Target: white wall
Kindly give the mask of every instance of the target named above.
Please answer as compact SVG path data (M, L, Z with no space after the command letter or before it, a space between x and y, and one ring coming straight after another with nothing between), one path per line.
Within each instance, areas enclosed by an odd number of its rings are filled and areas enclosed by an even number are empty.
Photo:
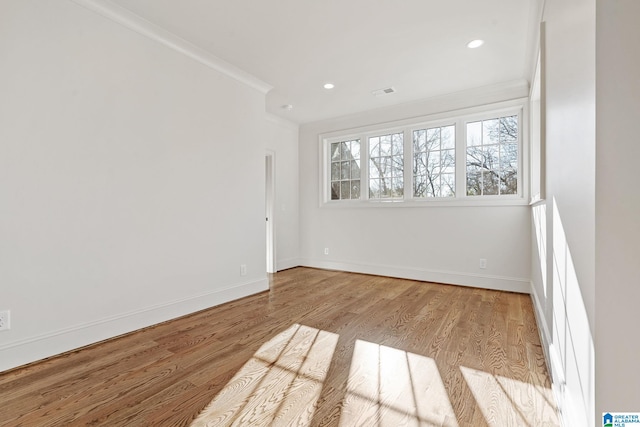
M4 0L0 5L0 276L0 309L11 309L12 329L0 333L0 371L245 295L266 289L264 230L264 94L70 1ZM240 264L247 264L249 274L240 278Z
M299 223L298 149L298 125L268 114L266 126L267 149L275 154L275 199L274 214L275 218L276 270L281 270L298 266Z
M546 0L543 18L546 30L546 70L543 75L546 85L546 201L534 207L532 218L532 294L536 306L544 343L550 362L554 386L565 424L587 426L593 425L594 383L595 268L595 145L595 0Z
M603 411L640 411L640 371L637 364L640 351L637 328L640 323L640 265L638 261L640 236L640 197L638 193L638 169L637 160L640 156L640 146L635 128L640 116L640 58L638 54L640 3L636 0L617 0L613 1L597 1L596 30L596 97L597 101L596 190L596 255L595 259L597 308L596 335L596 419L600 420Z
M319 182L319 134L447 111L527 96L527 85L517 85L494 88L481 88L476 91L378 110L354 116L302 125L300 131L300 252L303 265L491 288L528 291L530 272L530 237L529 228L530 214L528 206L436 207L414 207L408 208L383 206L379 207L320 207ZM479 258L487 258L487 268L483 271L479 267ZM329 255L323 255L324 248L329 248Z

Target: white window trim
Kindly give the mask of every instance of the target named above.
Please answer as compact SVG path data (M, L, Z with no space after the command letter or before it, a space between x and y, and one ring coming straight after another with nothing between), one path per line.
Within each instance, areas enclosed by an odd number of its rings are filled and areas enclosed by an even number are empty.
M529 206L529 98L519 98L513 100L386 123L321 134L319 136L319 190L319 207L343 208L365 207L430 207L485 206ZM517 195L473 196L466 196L466 123L509 115L518 115L519 126L518 191ZM439 197L413 198L413 147L412 134L414 130L450 125L455 124L456 140L456 197ZM368 179L369 147L368 137L373 136L404 131L404 199L369 199ZM361 199L330 200L330 169L329 148L331 143L355 139L361 139Z

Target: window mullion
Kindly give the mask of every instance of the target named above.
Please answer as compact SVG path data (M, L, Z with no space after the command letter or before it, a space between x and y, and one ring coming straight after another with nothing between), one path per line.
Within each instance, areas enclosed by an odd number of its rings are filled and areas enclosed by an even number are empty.
M455 178L456 198L466 198L466 130L463 120L457 120L455 126L456 131L455 134Z
M412 164L413 162L413 148L411 130L406 128L404 131L403 147L404 151L403 165L404 169L403 176L404 174L404 200L413 199L413 179L414 181Z
M361 162L361 200L369 200L369 163L370 159L369 146L369 141L367 135L360 135L361 145L361 152L360 156Z

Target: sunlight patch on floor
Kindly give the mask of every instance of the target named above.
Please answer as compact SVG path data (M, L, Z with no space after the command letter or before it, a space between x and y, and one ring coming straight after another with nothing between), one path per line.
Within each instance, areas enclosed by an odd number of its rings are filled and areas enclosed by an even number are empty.
M346 427L355 426L458 426L455 415L434 359L393 348L361 340L356 340L347 386L347 391L340 419L340 426Z
M554 397L551 389L541 386L523 382L478 370L461 366L460 369L466 382L470 389L489 427L516 426L559 426L556 410Z
M264 344L199 415L190 426L195 427L230 426L309 425L315 411L315 406L322 390L322 386L338 340L338 335L302 325L294 324L285 331Z

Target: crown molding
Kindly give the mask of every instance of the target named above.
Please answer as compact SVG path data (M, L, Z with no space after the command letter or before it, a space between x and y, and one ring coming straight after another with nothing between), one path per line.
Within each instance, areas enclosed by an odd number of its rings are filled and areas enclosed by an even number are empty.
M140 34L160 43L211 68L228 76L264 94L271 90L272 86L232 64L225 61L205 50L154 24L126 9L107 0L71 0L77 4Z

